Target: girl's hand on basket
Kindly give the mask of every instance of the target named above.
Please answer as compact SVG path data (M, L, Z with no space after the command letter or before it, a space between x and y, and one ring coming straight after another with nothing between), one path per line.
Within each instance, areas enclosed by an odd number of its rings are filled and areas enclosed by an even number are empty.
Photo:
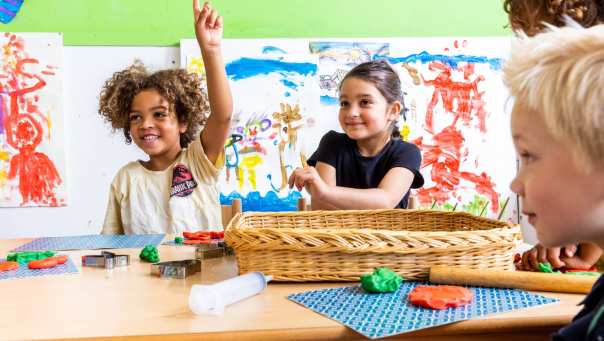
M328 190L328 186L323 180L320 176L317 171L314 167L306 167L302 168L296 168L289 178L289 188L293 188L295 186L300 192L304 187L308 191L313 198L317 198L320 200Z

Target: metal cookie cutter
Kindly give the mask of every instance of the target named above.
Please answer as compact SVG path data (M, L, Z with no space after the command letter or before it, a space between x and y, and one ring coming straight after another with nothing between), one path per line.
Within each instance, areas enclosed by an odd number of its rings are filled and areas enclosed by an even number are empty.
M188 259L190 260L172 261L162 262L151 264L151 274L159 277L166 278L170 278L183 279L189 276L201 271L201 261L194 259Z
M195 257L197 260L201 260L221 257L226 255L226 248L224 243L215 243L211 244L200 244L196 246Z
M130 263L130 255L117 255L114 253L105 251L101 251L101 255L90 255L82 256L82 266L97 267L108 269L112 269L115 267L119 267L128 266Z

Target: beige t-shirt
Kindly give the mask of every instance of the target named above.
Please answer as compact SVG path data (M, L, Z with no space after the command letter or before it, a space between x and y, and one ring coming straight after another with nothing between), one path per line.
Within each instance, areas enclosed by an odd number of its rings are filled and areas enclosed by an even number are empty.
M222 230L221 213L217 183L220 169L224 164L224 154L219 155L215 165L208 159L203 149L199 136L195 141L191 142L188 147L183 149L175 162L164 171L152 171L147 169L138 161L131 162L119 170L110 187L110 194L102 234L140 234L163 233L176 234L183 231Z

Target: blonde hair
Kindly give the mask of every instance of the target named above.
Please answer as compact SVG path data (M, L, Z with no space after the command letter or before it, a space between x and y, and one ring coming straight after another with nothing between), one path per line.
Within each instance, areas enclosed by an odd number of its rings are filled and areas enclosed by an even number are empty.
M604 25L599 25L588 28L582 28L576 23L570 22L566 27L558 28L550 26L544 32L529 38L523 33L512 43L510 60L503 66L504 78L515 101L515 108L520 105L542 115L548 130L555 138L568 141L577 158L578 163L589 169L604 166L604 90Z

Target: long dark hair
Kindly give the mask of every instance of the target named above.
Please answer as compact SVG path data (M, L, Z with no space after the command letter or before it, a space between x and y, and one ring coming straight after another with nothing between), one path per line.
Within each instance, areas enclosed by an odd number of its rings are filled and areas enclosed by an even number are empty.
M400 101L401 105L401 114L404 114L406 110L403 99L403 94L401 88L401 82L398 75L387 61L383 60L378 60L374 61L366 62L356 66L347 73L340 83L339 90L346 79L351 78L357 78L372 83L379 91L389 104ZM396 120L392 125L392 138L400 138L400 132Z

